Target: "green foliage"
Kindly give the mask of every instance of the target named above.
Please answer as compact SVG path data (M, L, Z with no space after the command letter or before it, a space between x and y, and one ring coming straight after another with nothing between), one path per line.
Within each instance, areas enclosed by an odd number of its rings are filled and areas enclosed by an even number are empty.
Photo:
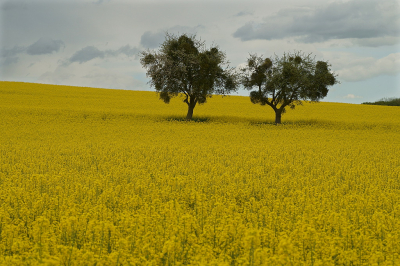
M188 112L187 119L191 119L193 110L197 103L202 104L210 97L214 94L226 95L233 91L237 90L238 85L237 76L233 69L228 67L225 53L220 50L217 46L213 46L209 49L206 49L204 42L196 39L195 36L189 36L185 34L178 36L166 34L166 39L158 51L152 51L148 50L141 53L140 61L142 65L147 71L147 76L151 78L150 85L154 87L163 101L168 104L171 98L178 96L181 93L185 95L184 101L188 106Z
M252 55L248 58L247 65L242 71L241 83L246 89L251 90L256 87L256 91L251 91L250 96L251 102L255 104L268 105L272 107L276 114L276 123L281 123L281 114L285 112L286 106L294 109L296 105L301 105L303 101L317 102L328 94L328 87L338 83L335 74L330 70L330 66L327 62L321 61L317 61L309 55L306 55L300 52L293 53L286 53L280 58L276 56L273 62L270 58L263 59L263 56Z
M377 105L394 106L400 106L400 98L397 98L393 97L391 98L382 98L381 100L374 102L365 102L361 104L373 105Z
M250 54L250 58L248 58L247 67L243 69L242 70L244 75L242 77L242 85L247 89L252 89L256 85L259 89L266 82L267 72L272 66L272 61L268 58L263 59L262 57L259 57L255 54Z

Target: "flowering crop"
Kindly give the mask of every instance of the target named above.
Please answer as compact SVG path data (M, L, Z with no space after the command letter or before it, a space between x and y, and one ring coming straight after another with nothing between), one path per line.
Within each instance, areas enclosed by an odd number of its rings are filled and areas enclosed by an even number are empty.
M194 121L183 121L187 106L176 99L168 105L163 104L154 92L123 91L9 82L0 82L0 265L312 265L400 265L400 111L398 107L357 105L334 103L305 104L284 115L284 124L276 126L272 109L251 104L248 97L213 97L203 106L196 107Z

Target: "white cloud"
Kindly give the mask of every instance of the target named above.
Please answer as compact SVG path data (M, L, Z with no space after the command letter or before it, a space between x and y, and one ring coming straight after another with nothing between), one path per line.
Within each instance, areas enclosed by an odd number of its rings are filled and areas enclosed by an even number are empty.
M116 70L108 69L93 65L83 64L72 64L67 66L59 66L53 71L48 71L39 77L36 82L60 85L66 85L90 87L117 89L130 90L145 90L145 84L126 73L121 73Z
M155 32L147 31L141 36L140 44L144 47L149 48L156 48L158 47L164 42L166 33L173 34L183 34L185 33L191 35L191 34L195 34L197 33L199 29L203 29L205 27L201 25L200 25L193 27L183 26L177 25L175 26L170 28L164 29L159 30Z
M371 57L362 57L351 53L341 52L323 52L324 55L332 65L332 67L338 75L339 80L351 82L366 80L372 78L383 75L396 75L400 74L400 53L392 53L385 57L378 59Z
M386 36L384 37L369 38L357 39L353 39L351 40L353 44L360 46L371 47L378 47L388 45L388 46L395 45L400 43L400 37L396 36Z
M342 98L349 99L363 98L361 96L357 96L353 94L348 94Z

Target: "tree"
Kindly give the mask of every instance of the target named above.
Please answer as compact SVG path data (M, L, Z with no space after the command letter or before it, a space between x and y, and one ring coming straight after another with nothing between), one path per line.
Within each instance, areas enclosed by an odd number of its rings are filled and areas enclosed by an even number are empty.
M311 57L311 54L306 55L300 52L286 53L280 58L276 55L274 62L268 58L263 59L255 54L251 54L247 61L246 67L242 68L242 72L241 83L246 89L251 90L255 87L258 89L250 92L250 101L255 104L268 105L275 111L275 123L280 125L282 113L285 113L287 107L294 109L296 105L302 105L302 101L306 101L317 102L328 94L328 87L338 83L336 76L330 69L328 62L320 61L315 62L315 57Z
M142 65L147 71L147 76L151 78L150 84L154 87L159 94L159 96L165 103L169 103L171 98L180 95L184 95L184 102L188 105L187 120L191 120L193 115L193 111L197 103L204 104L208 98L215 94L225 95L237 90L239 83L237 76L233 69L228 67L225 53L219 50L218 46L213 46L206 50L204 42L196 39L195 36L189 36L185 34L178 37L167 33L165 40L158 51L143 51L140 55L140 61Z
M361 104L372 105L378 105L395 106L400 106L400 98L390 97L392 98L383 98L378 101L372 102L364 102Z

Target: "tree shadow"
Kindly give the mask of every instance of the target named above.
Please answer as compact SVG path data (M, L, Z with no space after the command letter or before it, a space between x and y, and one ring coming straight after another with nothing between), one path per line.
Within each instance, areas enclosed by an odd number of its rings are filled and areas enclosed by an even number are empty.
M249 124L252 125L258 126L267 125L277 125L274 121L270 120L266 121L257 121L253 120L252 122L250 119Z
M268 120L264 121L260 120L256 121L257 120L250 121L251 126L252 125L267 125L286 126L298 126L302 127L307 126L331 126L335 123L333 123L329 121L313 119L302 119L300 120L288 120L284 121L283 120L281 124L277 124L272 120Z
M163 117L163 119L161 120L168 121L185 122L205 123L210 122L212 122L211 121L210 117L192 117L192 119L187 121L185 117L175 116L166 116L168 117Z

